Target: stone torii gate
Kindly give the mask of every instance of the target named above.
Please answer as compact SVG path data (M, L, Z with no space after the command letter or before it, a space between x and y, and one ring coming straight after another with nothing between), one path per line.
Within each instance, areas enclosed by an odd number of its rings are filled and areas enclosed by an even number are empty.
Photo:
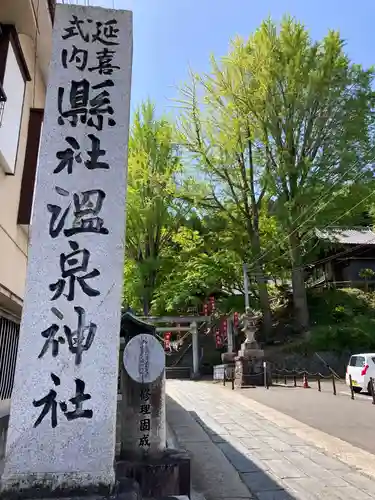
M199 377L199 347L198 328L198 324L206 322L210 324L211 316L144 316L139 318L152 324L169 323L177 323L182 325L178 327L156 327L156 332L173 332L180 331L191 332L192 336L193 368L193 378Z

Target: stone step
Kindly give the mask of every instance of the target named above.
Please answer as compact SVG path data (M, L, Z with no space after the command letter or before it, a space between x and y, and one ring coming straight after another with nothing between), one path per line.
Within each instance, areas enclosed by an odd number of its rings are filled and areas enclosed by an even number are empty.
M169 379L190 379L191 377L191 370L190 366L177 366L173 367L166 367L166 378Z

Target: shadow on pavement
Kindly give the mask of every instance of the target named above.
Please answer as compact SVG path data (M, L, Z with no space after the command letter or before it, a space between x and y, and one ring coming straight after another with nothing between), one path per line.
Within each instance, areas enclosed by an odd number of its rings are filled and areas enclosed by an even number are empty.
M242 444L243 451L240 451L241 444L233 445L230 441L231 437L229 433L220 435L199 417L195 411L187 411L172 398L167 395L168 407L168 411L181 413L181 427L187 426L186 420L181 412L190 415L193 419L209 437L212 443L223 453L226 458L238 473L242 481L250 491L248 498L254 498L250 495L254 495L257 500L298 500L298 497L292 495L279 484L264 470L264 463L254 455ZM182 448L188 447L190 437L187 437L181 442L177 434L177 440ZM218 470L217 477L221 476L224 471ZM251 432L243 436L251 439ZM238 500L234 492L232 498ZM199 461L199 456L192 459ZM234 438L238 442L241 438ZM233 476L233 469L230 475ZM226 424L217 424L221 426Z

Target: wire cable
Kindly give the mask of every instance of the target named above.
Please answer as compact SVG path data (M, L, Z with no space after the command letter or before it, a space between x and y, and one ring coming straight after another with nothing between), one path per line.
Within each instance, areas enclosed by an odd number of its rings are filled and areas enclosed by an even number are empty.
M331 227L338 221L342 219L346 215L347 215L358 206L375 194L375 192L371 192L371 193L341 215L332 222L328 224L321 229L322 231ZM327 259L323 259L320 261L316 261L312 263L298 266L293 269L303 269L309 266L318 264L331 259L332 257ZM276 258L266 264L270 264L277 261L288 253L288 250ZM305 244L313 238L316 234L312 234L309 238L297 246L296 248L300 248L301 246ZM373 239L369 240L370 241L359 246L365 246L375 241L375 237ZM343 254L353 251L350 249L349 251L345 251Z
M304 221L299 225L291 232L286 235L281 241L282 243L288 240L292 235L298 231L308 222L313 218L330 203L333 201L330 199L318 208L309 218ZM264 259L270 252L276 248L276 243L271 248L267 250L255 260L250 264L249 270L253 269L256 264ZM293 222L294 223L304 215L308 213L313 206L309 205ZM353 182L367 173L363 171L357 174L352 180ZM348 186L343 186L336 194L333 198L333 200L337 198L338 195ZM322 195L318 198L319 199L314 201L314 206L324 197L330 193L326 193ZM350 168L346 169L345 173L354 168L359 162L357 160L356 164L351 166ZM370 195L350 209L352 210L370 196ZM276 259L272 260L271 262L278 260L281 256L286 254L288 252L284 252L284 253ZM369 163L370 166L375 160L375 155ZM328 191L329 191L337 184L337 180L336 183L331 185ZM347 214L347 212L342 215L338 220ZM375 148L372 148L372 152L375 152ZM332 223L328 225L332 225Z

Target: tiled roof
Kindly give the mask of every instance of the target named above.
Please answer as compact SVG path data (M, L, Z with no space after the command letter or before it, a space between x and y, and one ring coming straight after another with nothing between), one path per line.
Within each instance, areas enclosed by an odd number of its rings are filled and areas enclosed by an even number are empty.
M328 241L333 243L337 243L351 245L375 245L375 232L370 228L340 228L331 227L331 228L315 229L316 235L319 239Z

